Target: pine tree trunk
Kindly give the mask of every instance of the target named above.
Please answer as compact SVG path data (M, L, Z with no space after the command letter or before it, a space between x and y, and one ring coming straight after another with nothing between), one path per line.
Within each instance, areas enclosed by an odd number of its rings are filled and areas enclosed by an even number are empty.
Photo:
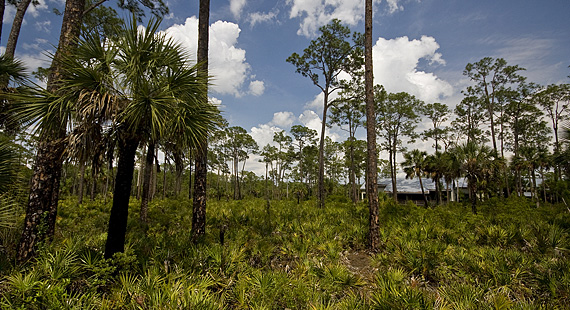
M147 149L144 172L143 179L142 195L141 200L140 217L140 221L144 223L148 222L148 205L150 198L150 193L151 181L153 165L154 153L155 145L153 142L149 142L148 149Z
M195 181L194 188L193 211L191 234L191 238L194 243L199 242L205 236L207 185L207 161L208 145L207 138L203 139L198 148L195 161ZM209 22L210 0L199 0L199 7L198 43L197 54L197 62L201 64L199 74L203 76L208 76L208 56L209 34ZM207 101L207 91L201 99Z
M1 38L2 30L3 20L5 9L6 1L4 0L0 0L0 41L1 43Z
M62 167L62 154L66 145L61 141L41 141L38 146L38 153L36 159L34 171L31 181L31 188L24 223L24 227L18 248L18 261L23 262L32 257L35 253L37 246L43 242L50 241L53 237L55 229L55 223L57 212L57 203L59 191L59 183Z
M179 197L181 190L182 178L184 170L183 159L182 161L182 156L179 151L175 151L174 154L174 159L176 175L175 179L175 195Z
M145 167L146 167L145 162L145 158L141 155L139 159L139 165L137 173L136 194L136 199L140 201L142 193L143 186L143 182L144 178L143 178ZM142 153L140 154L146 154L147 147L145 144L142 148Z
M369 205L369 221L368 246L371 251L377 251L380 245L379 224L379 209L377 179L376 137L376 115L374 105L373 82L372 41L372 0L365 0L365 86L367 134L367 173L366 178L367 190Z
M206 212L206 204L207 164L207 142L203 142L202 148L197 151L195 162L195 174L193 208L193 212L191 237L193 242L196 243L200 241L205 235Z
M23 0L17 4L17 8L12 25L10 33L6 46L5 55L13 58L15 54L15 50L19 36L22 23L23 23L24 16L32 0Z
M61 123L59 129L42 135L38 145L34 173L32 177L30 193L22 235L19 243L17 261L22 262L34 256L37 245L45 240L50 240L54 235L59 193L59 186L63 163L62 155L66 145L62 142L66 134L65 130L67 124ZM68 0L65 7L58 47L54 56L46 89L51 92L56 92L58 88L57 84L60 79L62 72L61 58L76 46L76 40L79 36L82 19L82 14L85 4L85 0ZM45 228L45 233L39 230Z
M127 226L129 201L133 177L135 162L136 151L138 146L138 140L132 137L127 137L122 139L119 149L119 158L112 205L108 228L107 238L105 248L105 258L112 258L115 253L120 252L124 252L125 239Z
M324 92L324 99L323 118L321 128L321 134L319 146L319 164L318 187L317 197L318 203L319 208L325 208L325 197L324 174L324 149L325 141L326 121L326 117L329 104L328 102L329 92L327 87Z
M82 204L84 192L85 171L85 163L82 161L79 162L80 168L79 174L78 193L78 203L81 204Z

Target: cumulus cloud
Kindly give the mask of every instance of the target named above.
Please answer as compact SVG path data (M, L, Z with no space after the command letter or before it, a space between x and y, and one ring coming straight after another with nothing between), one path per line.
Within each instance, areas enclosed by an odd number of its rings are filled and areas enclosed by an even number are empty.
M268 22L276 18L279 11L278 10L266 13L256 12L250 14L249 17L250 26L252 27L259 23Z
M423 59L428 61L430 65L444 65L445 63L441 54L436 52L440 47L433 37L423 36L419 39L410 40L406 36L388 40L380 37L373 48L374 72L375 84L381 84L390 92L400 92L404 91L414 95L420 99L428 102L432 102L436 101L442 97L447 97L453 94L453 87L447 82L439 78L434 74L418 70L418 62Z
M286 0L291 7L290 18L295 18L300 17L302 20L299 28L296 34L308 37L314 37L318 28L329 23L333 19L340 19L346 24L351 25L355 25L359 22L364 19L364 2L360 0ZM388 6L386 11L390 14L403 10L402 6L397 3L402 0L385 0ZM373 0L377 4L383 0Z
M32 14L31 15L35 18L37 18L41 13L41 11L49 9L48 8L48 6L45 0L39 0L37 4L38 5L30 5L26 11L26 13Z
M264 83L263 81L255 80L256 81L251 81L249 85L249 92L250 94L255 96L259 96L263 94L265 89Z
M298 35L302 35L308 37L313 37L320 26L327 24L333 19L339 19L349 25L355 25L363 19L364 6L364 2L359 0L288 0L288 3L291 5L290 18L294 18L301 17L302 19L299 30L297 32Z
M293 113L291 112L285 111L281 111L283 112L275 112L272 120L269 124L285 128L289 127L295 121L295 117Z
M259 147L262 148L267 144L274 145L273 138L274 134L283 130L276 126L269 124L261 124L256 127L251 127L250 134L254 140L258 143Z
M300 120L301 124L309 128L317 131L319 136L320 136L321 132L321 127L322 123L321 119L318 114L311 110L305 110L299 117L299 122Z
M243 9L246 4L246 0L230 0L230 10L234 16L234 17L239 19L243 10Z
M249 78L250 65L246 61L246 54L245 50L236 47L240 31L239 25L229 22L221 21L217 21L210 26L209 59L209 67L210 73L213 77L213 82L212 91L222 94L229 94L239 97L244 95L244 86ZM197 50L197 37L198 19L194 16L186 19L185 23L181 25L176 24L167 29L165 32L179 42L195 55ZM253 86L255 91L261 91L261 81L254 81Z

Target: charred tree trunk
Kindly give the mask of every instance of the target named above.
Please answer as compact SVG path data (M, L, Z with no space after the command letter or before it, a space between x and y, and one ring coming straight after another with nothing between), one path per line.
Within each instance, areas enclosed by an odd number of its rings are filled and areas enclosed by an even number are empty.
M197 150L196 159L194 194L193 205L193 213L191 233L191 238L194 243L199 242L205 235L206 214L207 182L207 161L208 145L207 138L204 138ZM199 72L202 76L208 76L208 56L209 34L209 22L210 0L199 0L199 7L198 43L197 54L197 62L201 64ZM207 102L207 90L201 99Z
M126 137L121 140L119 151L119 158L112 205L108 228L107 238L105 248L105 258L112 258L115 253L124 251L125 240L127 225L129 201L133 177L136 151L138 146L138 140L133 137Z
M191 233L193 242L196 243L200 241L205 234L206 212L206 204L207 166L207 142L203 142L202 148L197 151L195 162L195 176L194 193L193 206L192 229Z

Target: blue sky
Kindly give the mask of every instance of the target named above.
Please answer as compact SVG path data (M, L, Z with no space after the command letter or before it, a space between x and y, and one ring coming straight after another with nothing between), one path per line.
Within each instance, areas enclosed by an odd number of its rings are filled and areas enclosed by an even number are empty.
M541 84L569 83L570 70L570 0L478 0L376 0L374 16L374 48L375 82L384 85L389 92L407 91L427 102L444 102L452 108L462 99L461 91L470 83L462 74L465 65L487 56L505 58L509 64L526 68L524 74L531 81ZM261 146L271 141L272 133L300 123L320 131L322 103L318 89L307 79L295 73L295 68L284 60L294 52L301 52L316 35L318 27L327 23L333 18L338 18L355 31L363 31L363 0L211 0L210 68L215 79L211 97L222 105L224 115L232 126L241 126L248 130ZM54 6L63 11L63 0L41 0L40 5L28 10L16 53L33 71L38 66L49 66L45 51L53 51L59 36L61 17L51 13ZM167 2L172 13L163 20L162 29L183 42L191 51L195 51L198 1L171 0ZM15 8L6 9L0 46L5 46ZM345 132L337 128L331 128L330 136L339 141L346 138ZM428 144L421 143L415 146L431 149ZM365 137L362 128L358 136Z

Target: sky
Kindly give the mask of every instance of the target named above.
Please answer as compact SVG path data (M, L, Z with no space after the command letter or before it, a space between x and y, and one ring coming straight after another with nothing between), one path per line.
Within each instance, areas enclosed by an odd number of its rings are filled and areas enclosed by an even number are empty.
M427 103L442 102L453 108L464 96L460 93L471 83L462 73L467 63L473 63L485 57L504 58L509 65L519 65L527 70L522 73L530 81L543 85L570 82L570 0L375 0L373 30L374 83L384 85L388 92L406 91ZM214 78L210 96L213 101L219 104L230 126L242 126L253 136L261 148L272 141L273 133L283 130L289 131L292 125L304 125L320 132L323 106L320 90L308 79L295 72L295 67L285 61L294 51L300 54L318 35L318 28L337 18L354 31L364 32L364 0L211 0L210 23L210 72ZM28 9L15 55L33 71L39 66L49 67L49 52L53 53L58 40L62 17L52 13L54 7L63 12L64 0L40 0L39 5ZM194 58L197 44L197 22L199 1L168 0L170 12L162 22L161 29L183 44ZM5 14L0 45L0 52L4 48L16 8L8 7ZM332 127L327 133L333 140L344 141L348 134L339 127ZM264 167L257 162L257 156L248 160L247 169L262 175ZM409 147L423 148L432 153L431 143L421 141ZM357 133L358 138L365 139L365 132L362 127ZM418 125L418 131L427 127L426 123ZM127 12L120 12L121 16L128 17Z

